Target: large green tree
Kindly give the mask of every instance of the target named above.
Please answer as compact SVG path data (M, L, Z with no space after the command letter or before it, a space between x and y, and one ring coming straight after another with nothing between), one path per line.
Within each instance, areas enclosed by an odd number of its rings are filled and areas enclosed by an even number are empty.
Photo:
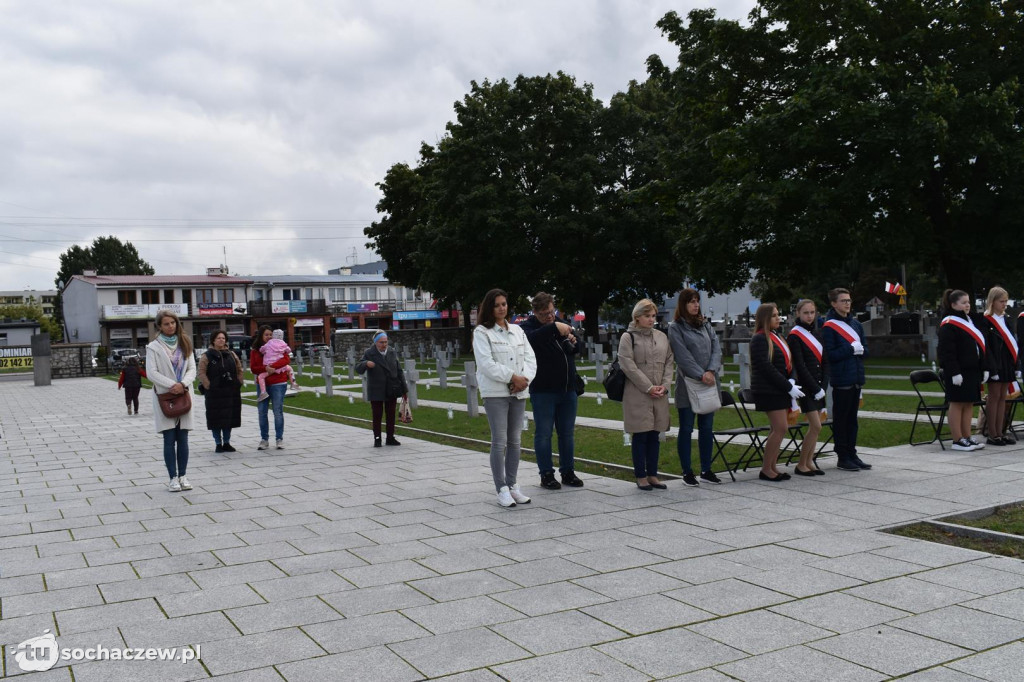
M423 145L417 167L393 166L379 187L385 195L378 207L386 216L365 230L371 246L388 259L397 258L394 273L436 293L443 302L460 302L467 311L491 287L505 288L522 310L525 297L542 288L556 295L563 310L584 309L589 330L596 333L598 306L616 296L673 292L680 280L671 261L670 229L659 213L633 195L632 180L635 127L629 126L631 113L620 107L605 108L587 85L579 86L571 76L561 74L471 84L471 91L455 105L456 117L437 146Z
M74 275L80 275L86 270L94 270L100 275L153 275L156 270L140 256L135 246L128 242L123 242L115 236L96 237L90 246L74 245L60 255L60 267L55 278L58 293L54 316L59 326L63 326L62 291Z
M689 276L712 290L730 290L755 273L773 285L800 289L803 283L836 273L857 271L851 261L895 271L902 262L913 271L938 272L944 283L973 291L1000 281L1018 290L1024 282L1024 268L1017 260L999 257L999 247L1018 238L1024 219L1024 136L1021 129L1024 98L1019 79L1024 67L1022 4L989 0L849 0L822 2L761 0L746 24L716 19L712 10L691 11L686 22L671 12L658 25L680 50L678 64L670 71L655 58L650 64L650 82L662 88L670 104L664 109L670 142L660 159L664 209L677 213L684 226L676 249Z

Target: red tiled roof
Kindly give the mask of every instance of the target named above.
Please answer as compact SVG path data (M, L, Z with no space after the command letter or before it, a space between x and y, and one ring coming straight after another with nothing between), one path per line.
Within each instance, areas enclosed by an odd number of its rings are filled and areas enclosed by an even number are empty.
M250 278L244 278L225 276L191 275L168 275L164 276L152 275L119 275L105 276L101 275L93 276L75 275L74 279L79 279L98 286L165 286L196 285L239 285L250 284L254 281Z

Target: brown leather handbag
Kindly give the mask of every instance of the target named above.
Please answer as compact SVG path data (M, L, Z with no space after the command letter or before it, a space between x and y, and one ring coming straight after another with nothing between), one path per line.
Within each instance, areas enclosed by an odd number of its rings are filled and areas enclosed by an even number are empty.
M189 390L187 390L181 394L177 395L170 392L158 394L158 400L161 411L167 417L172 419L177 418L193 409Z

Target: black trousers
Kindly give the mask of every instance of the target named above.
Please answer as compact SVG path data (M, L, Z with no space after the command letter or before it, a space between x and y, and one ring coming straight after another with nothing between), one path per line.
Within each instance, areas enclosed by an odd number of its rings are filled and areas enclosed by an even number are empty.
M371 401L374 438L381 438L381 427L382 417L386 417L386 436L390 439L394 438L395 432L395 425L397 398L384 401Z
M858 429L858 416L860 397L860 387L854 386L845 388L833 388L832 425L834 436L835 450L840 461L856 458L856 444Z

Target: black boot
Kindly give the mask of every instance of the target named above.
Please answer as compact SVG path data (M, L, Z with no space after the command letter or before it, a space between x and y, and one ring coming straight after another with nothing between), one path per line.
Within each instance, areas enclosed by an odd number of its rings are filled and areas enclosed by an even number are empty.
M382 441L380 436L374 438L374 443L373 447L377 448L382 447Z

